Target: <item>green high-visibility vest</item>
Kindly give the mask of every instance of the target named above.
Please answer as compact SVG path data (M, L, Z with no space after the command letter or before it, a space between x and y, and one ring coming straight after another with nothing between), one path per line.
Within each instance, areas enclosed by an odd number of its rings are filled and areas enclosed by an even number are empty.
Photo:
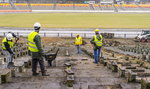
M103 39L102 35L99 35L101 39L99 40L97 39L97 35L94 35L94 41L97 47L98 46L102 46L102 37Z
M6 39L6 36L2 41L2 49L5 50L6 50L6 48L4 44L6 41L8 43L10 48L12 48L14 45L13 41L10 41Z
M34 41L35 36L39 34L38 33L33 31L34 32L31 32L28 36L28 49L32 52L39 52L39 51Z

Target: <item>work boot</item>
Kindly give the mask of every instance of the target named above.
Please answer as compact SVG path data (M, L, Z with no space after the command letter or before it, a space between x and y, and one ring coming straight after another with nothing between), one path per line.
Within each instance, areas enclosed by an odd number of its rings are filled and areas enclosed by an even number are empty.
M93 62L94 64L98 64L94 61Z
M9 68L14 67L14 63L13 62L9 62L7 68Z
M40 73L34 73L31 75L36 76L40 75L38 74Z
M7 68L10 68L10 61L7 66Z
M45 73L47 72L45 72L41 74L43 75L41 76L48 76L50 75Z
M15 67L14 62L10 62L10 67L14 67L14 65Z

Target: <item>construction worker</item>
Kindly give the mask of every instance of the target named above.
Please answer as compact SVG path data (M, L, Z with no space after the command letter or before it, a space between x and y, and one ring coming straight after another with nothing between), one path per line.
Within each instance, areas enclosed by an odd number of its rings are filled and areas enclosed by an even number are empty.
M12 48L13 48L15 43L14 44L13 37L15 37L16 41L16 43L19 39L14 33L10 32L8 32L8 33L4 39L2 41L2 46L3 52L6 57L7 68L13 67L14 66L13 57L14 54Z
M15 35L13 32L9 32L7 33L11 33L13 37L14 39L15 37L15 45L19 39L19 36Z
M98 64L100 55L101 53L102 44L103 38L101 34L99 32L100 30L99 29L95 29L95 34L90 42L91 42L92 45L93 43L94 49L94 61L95 59L94 63Z
M81 53L81 51L80 47L82 44L82 37L80 36L78 35L80 34L76 34L75 43L75 44L77 48L77 54Z
M41 27L41 24L37 22L34 24L34 31L29 34L28 37L28 48L31 53L32 59L32 75L35 76L39 75L39 73L37 73L37 64L39 63L40 64L40 68L41 70L42 76L48 76L46 73L44 64L43 55L43 50L41 44L41 38L39 34L38 36L39 31Z

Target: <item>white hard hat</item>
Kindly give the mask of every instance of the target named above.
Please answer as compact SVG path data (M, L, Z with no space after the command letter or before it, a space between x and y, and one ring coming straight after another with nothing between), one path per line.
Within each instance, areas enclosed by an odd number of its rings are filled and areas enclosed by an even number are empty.
M41 27L41 24L38 22L37 21L34 25L34 27Z
M8 33L6 36L7 40L12 40L13 37L11 33Z

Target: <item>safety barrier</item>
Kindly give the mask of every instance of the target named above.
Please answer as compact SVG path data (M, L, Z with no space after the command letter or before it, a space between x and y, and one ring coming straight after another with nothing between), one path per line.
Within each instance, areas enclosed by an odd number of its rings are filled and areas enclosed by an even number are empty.
M53 33L47 32L40 32L40 34L39 32L40 36L45 37L75 37L76 35L76 33L75 32L71 33L65 33L61 32L63 33L59 32L61 33L57 32L51 32ZM140 34L136 33L138 34L134 33L133 34L129 33L125 34L127 33L101 33L104 34L104 37L109 38L134 38ZM93 37L94 33L78 33L79 35L85 38L89 38ZM27 35L30 33L26 32L22 33L23 32L17 32L16 34L20 36L27 37ZM0 35L1 36L5 36L6 33L5 32L1 32Z

